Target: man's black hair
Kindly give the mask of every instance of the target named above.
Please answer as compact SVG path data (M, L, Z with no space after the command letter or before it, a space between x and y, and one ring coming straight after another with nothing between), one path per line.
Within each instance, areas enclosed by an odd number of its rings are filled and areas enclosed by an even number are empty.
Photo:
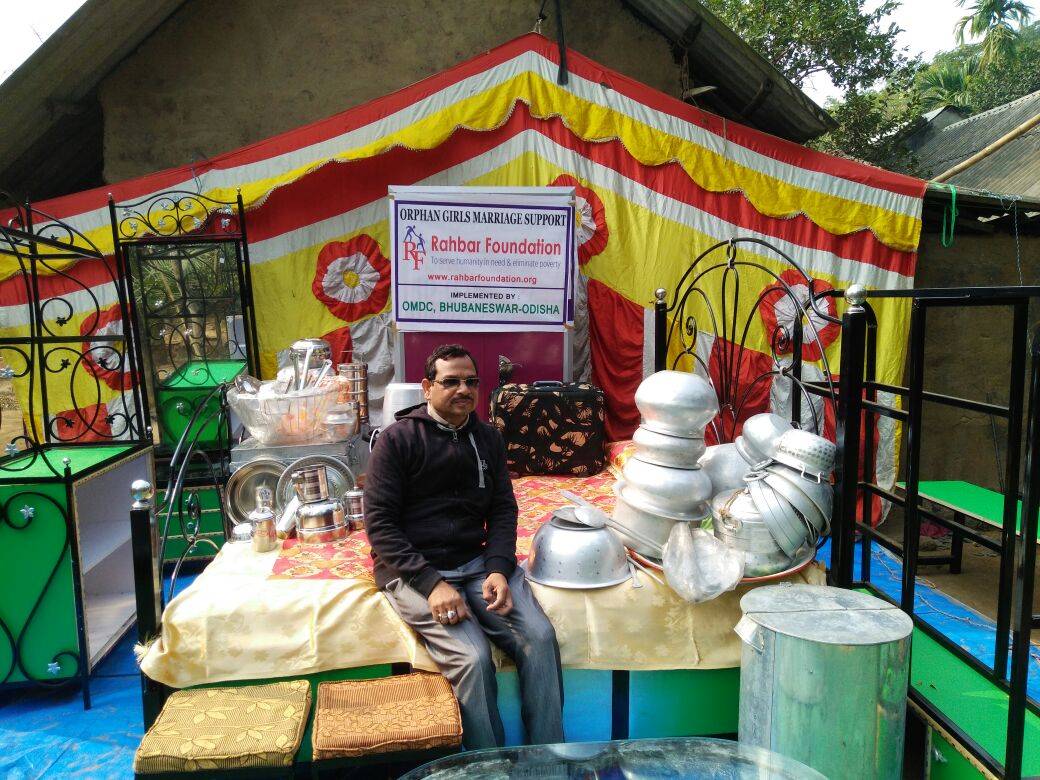
M432 381L436 378L436 360L448 360L461 357L466 357L470 359L473 364L475 372L478 368L475 360L471 353L459 344L444 344L437 347L426 360L425 365L425 379Z

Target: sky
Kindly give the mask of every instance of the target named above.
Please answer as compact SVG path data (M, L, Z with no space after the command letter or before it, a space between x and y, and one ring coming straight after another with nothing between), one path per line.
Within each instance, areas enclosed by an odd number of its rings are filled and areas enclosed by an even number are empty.
M0 82L5 79L82 4L84 0L31 0L25 3L18 0L0 0L0 23L2 27L0 34Z
M31 0L25 3L14 0L0 0L2 27L0 35L0 81L4 80L22 62L82 4L83 0ZM953 28L957 20L967 12L953 0L903 0L901 7L890 18L903 30L899 39L901 45L907 48L911 55L922 54L927 58L940 51L952 48L955 44ZM839 92L830 83L826 76L820 76L803 85L804 90L821 105L829 98L839 96ZM1040 0L1028 0L1036 16L1040 18ZM876 7L879 0L868 0L868 7ZM969 7L973 0L968 0Z
M902 4L889 19L904 31L898 37L900 46L906 47L911 56L922 54L926 60L941 51L952 49L956 46L954 28L957 20L968 14L968 9L958 6L954 0L902 0ZM841 93L830 82L829 78L824 74L803 84L803 90L820 105L824 105L828 98L839 98ZM1040 18L1040 0L1026 0L1033 11L1034 19ZM880 3L873 0L868 0L867 8L876 8ZM969 8L975 3L969 0L966 4Z

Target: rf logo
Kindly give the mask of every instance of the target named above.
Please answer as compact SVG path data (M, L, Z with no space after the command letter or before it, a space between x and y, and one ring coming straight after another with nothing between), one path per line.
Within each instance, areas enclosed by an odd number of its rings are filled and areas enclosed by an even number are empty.
M408 226L403 241L403 248L404 252L403 256L404 262L413 262L413 270L419 270L425 259L426 252L425 243L423 235L416 232L414 226Z

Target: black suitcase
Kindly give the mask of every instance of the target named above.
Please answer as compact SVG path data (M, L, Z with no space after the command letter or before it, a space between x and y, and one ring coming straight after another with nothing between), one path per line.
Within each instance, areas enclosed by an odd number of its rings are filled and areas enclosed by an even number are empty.
M602 470L605 464L605 428L603 391L591 384L538 381L532 384L505 384L492 392L490 418L492 423L502 434L506 444L508 466L511 473L518 475L557 475L590 476Z

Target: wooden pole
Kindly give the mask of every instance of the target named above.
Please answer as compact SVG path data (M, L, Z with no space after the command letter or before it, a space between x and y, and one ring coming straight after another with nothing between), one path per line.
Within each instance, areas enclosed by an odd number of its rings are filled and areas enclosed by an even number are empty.
M946 181L953 176L969 168L1035 127L1040 123L1040 113L1018 126L970 157L945 171L932 179L931 182L941 183Z

